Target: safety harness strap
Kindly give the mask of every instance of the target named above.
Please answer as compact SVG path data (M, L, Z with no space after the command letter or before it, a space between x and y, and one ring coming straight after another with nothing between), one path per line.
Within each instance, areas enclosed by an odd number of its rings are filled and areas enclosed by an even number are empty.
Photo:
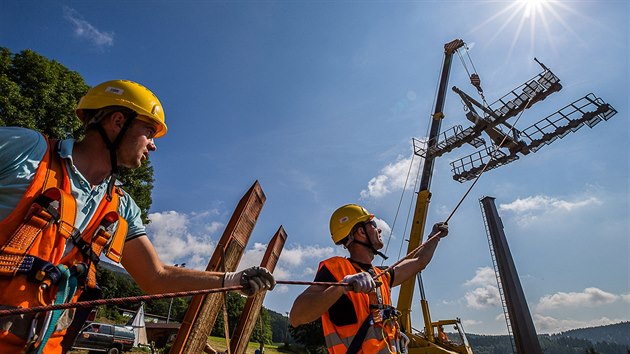
M364 341L372 320L372 316L370 314L363 322L357 333L354 337L348 349L347 354L356 354L361 347Z
M61 264L58 268L62 276L63 281L61 282L57 292L54 304L60 304L68 302L73 298L77 288L77 279L76 274L68 269L65 265ZM37 348L36 354L41 354L43 351L50 336L54 333L57 323L61 316L64 310L54 310L50 315L50 319L46 325L45 332Z
M58 225L58 233L66 239L71 237L75 237L80 233L76 229L68 224L66 220L74 220L76 209L76 202L72 196L56 187L53 187L48 189L41 195L36 198L29 211L24 222L20 225L7 242L0 250L0 275L12 276L26 268L32 270L34 264L43 264L40 262L35 262L34 258L30 259L25 259L35 240L45 228L54 223Z

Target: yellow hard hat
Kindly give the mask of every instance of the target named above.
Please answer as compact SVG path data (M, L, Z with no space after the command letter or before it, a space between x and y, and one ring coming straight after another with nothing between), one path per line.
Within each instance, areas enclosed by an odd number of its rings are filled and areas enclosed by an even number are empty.
M145 87L135 82L127 80L112 80L100 84L88 90L85 96L82 97L77 106L76 111L77 117L87 124L83 109L98 109L110 106L122 106L130 109L136 112L139 119L155 124L157 127L155 138L165 135L167 131L167 127L165 123L163 107L157 97L149 90Z
M330 221L330 230L333 242L337 244L342 240L349 235L353 227L358 223L371 220L375 215L369 213L365 208L355 204L347 204L337 209L332 215Z

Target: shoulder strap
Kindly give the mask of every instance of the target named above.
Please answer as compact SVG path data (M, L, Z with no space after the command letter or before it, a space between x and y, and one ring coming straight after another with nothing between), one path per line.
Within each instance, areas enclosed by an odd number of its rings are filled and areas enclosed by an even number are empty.
M359 349L360 349L367 334L370 324L372 317L370 313L361 325L348 348L346 354L354 354L358 353Z

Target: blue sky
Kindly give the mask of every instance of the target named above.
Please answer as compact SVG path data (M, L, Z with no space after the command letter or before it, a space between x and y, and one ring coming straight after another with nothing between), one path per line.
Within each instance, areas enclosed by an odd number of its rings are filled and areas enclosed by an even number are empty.
M120 78L138 81L153 90L163 102L170 133L157 141L158 150L151 157L156 177L149 233L164 262L204 268L240 196L258 179L268 199L240 265L257 265L270 238L281 224L289 236L275 273L279 279L311 280L321 259L346 252L331 243L327 224L332 211L345 203L360 203L378 216L386 238L394 225L388 252L391 262L399 258L411 190L406 190L398 217L396 213L412 154L411 138L426 138L445 43L460 37L466 42L489 103L542 71L532 58L537 57L559 77L564 88L523 114L516 126L524 128L591 91L619 110L617 116L590 129L586 127L513 163L485 173L450 221L450 232L422 276L433 320L461 317L468 333L506 333L478 200L485 195L495 197L536 328L543 333L630 320L628 200L628 17L628 1L541 1L536 2L502 1L280 1L276 2L146 1L1 1L0 6L0 44L15 53L29 48L80 73L89 85ZM470 184L452 180L449 162L476 151L469 145L436 159L428 224L447 218ZM279 286L265 299L265 307L285 314L303 286ZM458 124L468 127L460 99L449 89L442 130ZM457 86L477 98L459 59L455 57L449 86ZM414 301L413 326L421 328L419 303Z

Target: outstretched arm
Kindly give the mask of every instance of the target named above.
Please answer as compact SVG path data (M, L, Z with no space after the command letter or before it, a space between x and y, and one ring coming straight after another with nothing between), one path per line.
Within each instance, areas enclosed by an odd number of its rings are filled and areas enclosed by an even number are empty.
M425 268L431 260L440 239L444 237L448 234L448 225L445 223L436 223L433 227L432 231L428 238L427 242L410 258L402 262L394 268L394 275L395 273L394 281L391 286L395 286L399 285ZM432 237L436 235L438 237Z
M321 317L323 313L327 311L344 293L343 287L337 286L331 286L327 287L318 285L311 285L301 294L297 297L291 309L289 317L291 325L294 327L314 321Z
M365 272L345 276L341 282L349 285L347 286L333 286L311 285L301 294L297 297L292 307L290 314L290 324L294 327L314 321L320 317L344 294L348 291L361 292L366 293L372 290L376 286L374 280L370 274Z
M217 288L230 286L245 285L246 289L242 292L249 296L264 290L271 290L276 285L273 277L266 269L259 267L252 267L240 272L230 273L201 271L166 265L161 261L149 239L145 235L126 242L123 254L122 264L143 291L152 294Z

